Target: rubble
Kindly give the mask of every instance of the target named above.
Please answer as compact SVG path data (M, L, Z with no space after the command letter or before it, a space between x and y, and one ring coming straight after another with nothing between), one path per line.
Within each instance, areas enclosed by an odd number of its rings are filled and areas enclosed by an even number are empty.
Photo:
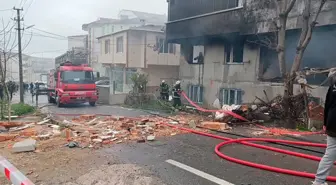
M14 144L12 149L14 153L15 152L17 153L20 152L27 152L34 151L36 148L36 140L32 139L27 139L25 140L24 140L20 142L18 142Z
M155 136L153 135L149 135L151 136L147 136L147 141L154 141L155 140Z
M203 122L202 121L201 126L204 128L216 130L227 130L231 128L226 124L228 123L214 122Z
M62 145L71 148L80 146L82 148L97 148L115 144L125 143L134 141L140 143L154 141L159 137L170 137L178 134L187 133L186 131L183 131L166 126L160 123L170 123L179 126L186 126L191 125L192 128L197 129L196 127L200 119L203 120L202 116L189 114L181 114L165 118L154 116L143 116L136 118L129 118L113 116L109 117L102 117L90 115L87 115L76 117L70 120L57 120L52 117L33 123L8 123L4 124L3 129L5 133L0 133L0 143L5 141L12 142L9 140L19 141L13 151L32 151L35 147L36 142L53 142L55 138L65 141ZM34 143L25 144L27 139L33 139ZM20 145L22 140L25 145L23 150Z

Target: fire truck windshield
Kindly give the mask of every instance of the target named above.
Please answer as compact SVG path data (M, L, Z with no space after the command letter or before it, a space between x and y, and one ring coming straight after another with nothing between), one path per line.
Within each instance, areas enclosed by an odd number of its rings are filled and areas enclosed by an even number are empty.
M74 83L85 84L89 84L94 83L93 71L62 71L61 74L61 78L63 83Z

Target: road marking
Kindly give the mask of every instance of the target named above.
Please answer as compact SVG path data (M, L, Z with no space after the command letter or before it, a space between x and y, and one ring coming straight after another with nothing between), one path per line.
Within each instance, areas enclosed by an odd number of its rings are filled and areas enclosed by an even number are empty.
M222 179L220 179L216 177L201 171L186 165L170 159L165 161L170 164L185 170L201 177L217 184L222 185L235 185Z

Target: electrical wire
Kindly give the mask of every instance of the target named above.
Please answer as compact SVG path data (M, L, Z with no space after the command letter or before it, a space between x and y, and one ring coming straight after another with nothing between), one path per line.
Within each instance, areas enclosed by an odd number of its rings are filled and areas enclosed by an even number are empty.
M11 11L13 9L0 9L0 11Z
M31 0L29 5L28 6L28 7L25 12L23 17L25 17L27 14L29 10L29 9L35 0Z

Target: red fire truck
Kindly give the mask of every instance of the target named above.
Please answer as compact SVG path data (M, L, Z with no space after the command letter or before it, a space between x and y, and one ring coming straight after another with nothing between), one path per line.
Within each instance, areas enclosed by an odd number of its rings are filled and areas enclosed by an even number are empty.
M48 94L48 99L49 103L56 103L58 107L60 107L65 104L84 103L89 102L90 106L95 106L96 102L98 99L98 94L95 82L94 80L93 69L86 64L82 64L76 65L69 62L65 62L55 69L51 70L49 75L48 86L50 91Z

